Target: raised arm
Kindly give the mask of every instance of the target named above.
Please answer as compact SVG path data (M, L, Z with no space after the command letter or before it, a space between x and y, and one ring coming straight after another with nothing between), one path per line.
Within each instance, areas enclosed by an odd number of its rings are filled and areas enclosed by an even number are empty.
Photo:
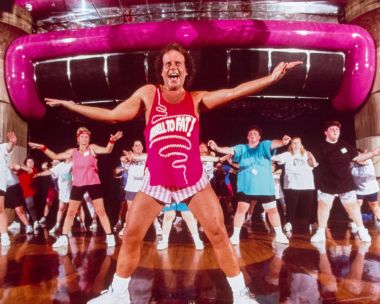
M14 132L12 131L8 132L7 131L7 135L8 143L6 148L8 153L10 153L12 152L17 141L17 138Z
M130 163L131 162L146 161L147 159L147 153L142 153L141 155L137 155L130 151L123 150L123 155L125 155Z
M271 147L272 150L278 148L288 145L290 143L291 139L292 138L285 134L281 140L277 139L272 140Z
M231 157L235 153L233 148L231 147L219 147L214 140L209 140L208 143L208 145L210 148L212 150L219 153L231 155Z
M244 97L257 93L270 86L278 81L283 78L287 71L303 63L302 61L296 61L292 62L282 62L277 65L274 69L270 75L254 80L243 83L233 88L227 89L223 89L215 91L207 92L200 92L200 99L206 109L212 109L227 103L238 99Z
M139 113L147 97L152 91L152 85L145 85L133 93L133 95L121 103L112 110L99 107L88 106L84 105L77 104L72 101L47 98L45 100L47 105L51 107L62 106L69 110L77 113L94 120L110 123L124 122L132 119L136 117Z
M118 133L112 134L111 133L110 138L108 143L106 147L95 145L97 144L91 144L91 148L95 153L96 154L109 154L112 152L115 142L119 140L123 135L123 132L121 131L116 132Z
M352 160L358 162L362 162L367 160L376 156L380 156L380 146L378 147L377 147L372 151L371 151L364 153L360 153Z
M58 153L56 153L47 148L45 145L31 142L29 142L28 145L33 149L39 150L45 154L48 157L53 160L64 160L72 157L72 153L73 149L69 149L64 152Z

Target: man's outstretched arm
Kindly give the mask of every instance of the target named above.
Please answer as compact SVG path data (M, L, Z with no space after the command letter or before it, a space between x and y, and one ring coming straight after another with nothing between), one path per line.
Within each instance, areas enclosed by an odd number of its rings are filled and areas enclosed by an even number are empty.
M77 104L72 101L46 98L46 104L52 107L59 106L63 106L69 110L77 113L94 120L101 121L109 123L114 123L127 121L132 119L136 117L140 111L141 107L143 103L144 96L149 90L149 84L140 88L130 97L121 103L112 110L99 107L88 106L84 105Z
M303 63L302 61L295 61L293 62L282 62L276 66L270 75L250 81L241 84L233 88L229 89L223 89L215 91L207 92L200 92L201 96L201 100L206 109L212 109L214 108L243 97L258 93L259 92L277 82L284 77L287 71Z

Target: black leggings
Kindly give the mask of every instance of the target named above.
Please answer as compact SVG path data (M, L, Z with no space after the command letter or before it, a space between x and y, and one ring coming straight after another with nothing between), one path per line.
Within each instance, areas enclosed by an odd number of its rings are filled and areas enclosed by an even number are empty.
M293 223L299 205L303 206L305 216L308 220L310 224L313 223L312 212L313 206L314 190L301 190L285 189L284 192L286 207L286 222Z

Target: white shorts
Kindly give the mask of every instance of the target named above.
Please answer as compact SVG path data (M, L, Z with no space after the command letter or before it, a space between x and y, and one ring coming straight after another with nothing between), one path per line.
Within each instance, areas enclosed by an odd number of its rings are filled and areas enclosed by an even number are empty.
M339 197L341 201L342 204L347 204L356 203L357 201L356 191L351 191L339 194L331 194L325 193L319 190L317 192L318 197L318 201L323 201L327 203L332 203L335 197Z
M207 178L207 175L203 173L203 174L199 181L195 184L191 186L187 187L177 187L155 186L150 186L150 174L148 170L145 174L142 187L140 191L166 204L170 204L173 202L182 202L188 198L194 195L205 188L209 182Z

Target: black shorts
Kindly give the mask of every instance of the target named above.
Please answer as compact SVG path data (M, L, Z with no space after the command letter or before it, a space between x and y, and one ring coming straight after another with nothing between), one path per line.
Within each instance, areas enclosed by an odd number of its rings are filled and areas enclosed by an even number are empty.
M95 200L103 197L103 193L101 184L96 184L94 185L76 186L72 186L71 192L70 195L70 200L81 201L83 200L83 196L87 191L92 200Z
M6 192L5 192L2 190L0 190L0 196L5 196Z
M368 202L377 202L378 193L377 192L375 193L365 195L361 195L357 194L357 199L366 200Z
M246 195L246 194L242 192L238 192L237 194L237 198L238 202L244 202L249 204L252 202L250 201L255 201L259 203L265 204L266 203L272 202L276 200L274 195Z
M5 197L5 208L9 208L14 209L17 207L21 206L25 206L25 198L24 198L22 189L20 185L21 184L17 184L7 188L6 194Z

